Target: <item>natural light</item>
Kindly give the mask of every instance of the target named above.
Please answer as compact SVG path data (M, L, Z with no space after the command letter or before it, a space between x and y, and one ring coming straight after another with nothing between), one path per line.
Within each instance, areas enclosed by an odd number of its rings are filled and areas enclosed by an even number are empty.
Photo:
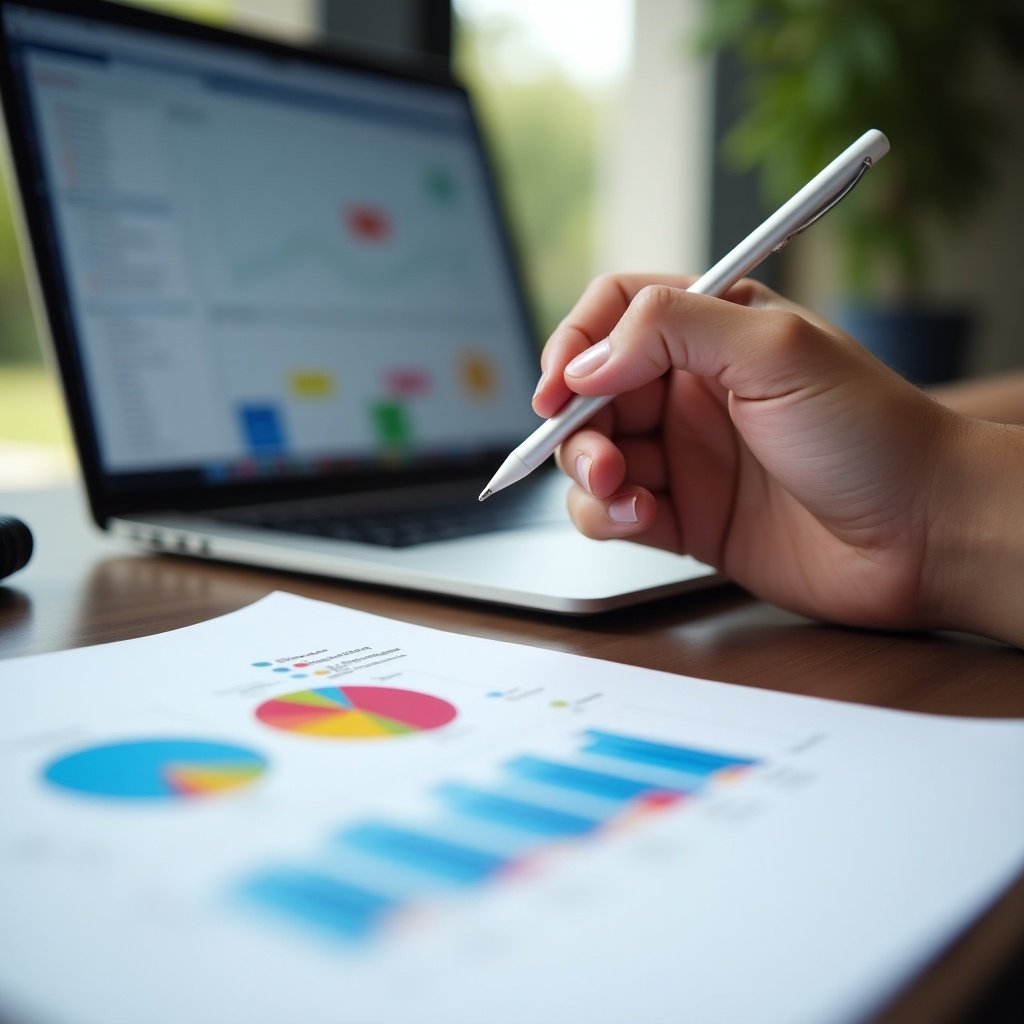
M493 17L503 17L516 22L528 47L510 49L502 73L515 77L516 73L529 75L539 57L555 62L562 71L584 86L603 85L620 77L627 67L632 43L633 0L456 0L454 7L457 16L478 20Z

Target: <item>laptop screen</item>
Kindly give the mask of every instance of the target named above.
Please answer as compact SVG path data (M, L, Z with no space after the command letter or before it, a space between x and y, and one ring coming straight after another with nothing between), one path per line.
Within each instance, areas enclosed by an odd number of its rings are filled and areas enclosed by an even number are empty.
M35 178L31 196L44 230L32 233L45 284L60 294L47 296L55 341L72 349L98 473L121 490L187 481L228 491L233 483L380 473L468 460L507 449L537 426L529 407L538 361L469 104L454 85L316 59L285 47L233 45L226 34L176 31L170 19L140 14L127 24L71 13L4 4L4 39Z

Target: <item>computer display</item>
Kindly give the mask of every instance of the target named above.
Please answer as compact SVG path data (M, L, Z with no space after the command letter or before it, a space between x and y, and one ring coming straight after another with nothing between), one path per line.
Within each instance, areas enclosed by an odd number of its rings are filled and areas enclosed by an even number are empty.
M207 482L403 465L506 448L537 425L528 406L538 363L466 97L460 89L295 59L14 6L7 13L5 31L38 143L39 188L49 215L55 266L62 279L103 472L117 476L194 470Z

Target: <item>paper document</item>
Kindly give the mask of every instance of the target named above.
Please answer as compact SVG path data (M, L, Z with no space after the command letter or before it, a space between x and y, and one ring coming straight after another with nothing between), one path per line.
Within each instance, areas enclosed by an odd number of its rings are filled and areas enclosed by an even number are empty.
M280 593L222 618L147 638L0 663L7 706L0 723L0 1018L11 1024L339 1023L504 1024L736 1022L831 1024L857 1021L874 1012L997 897L1024 869L1024 723L912 715L740 687L432 630Z

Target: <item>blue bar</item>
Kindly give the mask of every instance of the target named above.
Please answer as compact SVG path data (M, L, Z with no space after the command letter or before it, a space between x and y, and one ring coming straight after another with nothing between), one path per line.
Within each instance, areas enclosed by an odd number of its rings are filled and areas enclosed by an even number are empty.
M397 904L390 898L358 887L336 878L299 868L278 868L256 877L243 886L243 894L267 908L341 938L354 939L366 937Z
M438 837L384 824L369 823L346 830L340 837L342 841L358 849L457 884L470 884L484 880L496 872L507 863L505 859L494 854L447 841Z
M464 845L499 856L506 862L515 861L548 844L547 837L525 832L507 825L484 820L479 817L467 815L457 810L445 810L431 820L431 831L433 835L458 845Z
M692 774L711 775L724 769L750 765L756 763L751 759L718 754L667 744L658 743L596 730L587 730L584 734L589 741L585 748L587 752L609 756L628 761L680 771Z
M712 777L704 773L700 774L622 760L621 758L596 754L591 752L581 752L576 759L580 768L602 774L619 775L632 781L643 783L649 791L674 792L696 794L707 786Z
M419 898L441 884L436 880L406 866L354 847L344 841L344 837L335 837L306 864L310 870L323 872L329 875L344 878L348 883L361 888L386 895L397 903L403 904Z
M511 774L532 781L611 801L625 802L652 791L684 792L686 788L677 786L656 786L647 782L528 756L524 756L509 762L505 767Z
M463 814L547 837L577 836L593 831L600 823L595 819L514 799L497 794L457 784L447 784L436 791L448 805Z
M594 823L604 823L622 812L624 805L622 801L611 800L529 779L516 777L510 774L490 790L494 796L588 820Z

